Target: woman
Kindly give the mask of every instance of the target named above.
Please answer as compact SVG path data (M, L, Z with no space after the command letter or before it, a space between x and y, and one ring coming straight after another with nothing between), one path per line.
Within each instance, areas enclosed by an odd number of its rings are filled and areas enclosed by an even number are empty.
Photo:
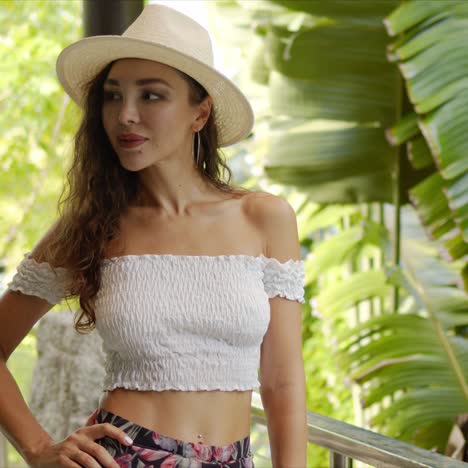
M31 466L96 467L100 466L254 467L250 445L251 389L259 387L267 416L273 467L306 467L306 435L305 383L301 349L301 306L304 301L304 263L301 259L295 213L286 201L269 193L248 191L222 181L221 167L228 171L217 150L247 137L254 123L250 105L237 87L212 67L212 52L208 32L185 15L162 5L149 4L122 36L99 36L82 39L63 50L57 61L57 75L66 92L84 109L82 123L76 135L74 161L69 173L70 192L61 216L31 252L26 254L0 303L0 347L5 362L36 321L63 298L79 297L81 310L74 327L82 332L98 329L107 358L104 392L98 407L84 426L56 444L32 416L5 366L0 366L2 386L0 401L0 427ZM15 419L7 409L13 402L17 409Z

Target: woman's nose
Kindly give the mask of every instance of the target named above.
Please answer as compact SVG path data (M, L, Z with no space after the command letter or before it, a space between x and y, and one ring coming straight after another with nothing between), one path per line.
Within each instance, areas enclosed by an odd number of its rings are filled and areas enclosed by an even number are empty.
M126 124L131 121L135 123L139 122L139 115L137 106L129 100L122 100L121 106L119 112L119 123Z

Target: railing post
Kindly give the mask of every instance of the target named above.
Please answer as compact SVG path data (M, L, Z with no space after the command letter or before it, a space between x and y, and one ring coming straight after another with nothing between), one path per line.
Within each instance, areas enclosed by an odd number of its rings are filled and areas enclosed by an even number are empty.
M352 466L352 464L348 458L348 457L340 453L332 451L329 451L330 455L329 466L331 468L348 468Z
M7 466L7 440L5 436L1 433L0 434L0 461L2 464L2 466Z

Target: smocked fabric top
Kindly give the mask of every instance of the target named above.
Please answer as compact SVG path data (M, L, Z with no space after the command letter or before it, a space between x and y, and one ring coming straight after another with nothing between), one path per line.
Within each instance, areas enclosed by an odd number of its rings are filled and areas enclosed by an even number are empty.
M277 296L303 303L305 279L304 261L291 259L285 262L262 255L258 256L242 255L196 256L164 254L123 255L101 261L101 286L93 301L96 318L96 329L101 337L106 358L104 391L119 388L142 390L247 390L259 388L258 372L261 344L270 320L270 298ZM43 298L51 304L59 304L67 293L67 270L61 267L53 268L46 262L37 263L27 252L7 288Z

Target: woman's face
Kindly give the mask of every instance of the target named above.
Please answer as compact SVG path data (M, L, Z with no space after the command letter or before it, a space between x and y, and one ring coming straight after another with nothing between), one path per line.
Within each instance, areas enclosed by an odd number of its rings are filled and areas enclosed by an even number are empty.
M103 125L111 144L118 156L123 167L129 170L137 171L149 166L158 161L174 155L190 155L193 131L199 130L208 117L199 106L192 106L189 101L189 85L172 67L153 61L134 58L124 58L114 63L103 86L104 100L102 111ZM131 142L122 140L129 133L137 135L141 140Z

